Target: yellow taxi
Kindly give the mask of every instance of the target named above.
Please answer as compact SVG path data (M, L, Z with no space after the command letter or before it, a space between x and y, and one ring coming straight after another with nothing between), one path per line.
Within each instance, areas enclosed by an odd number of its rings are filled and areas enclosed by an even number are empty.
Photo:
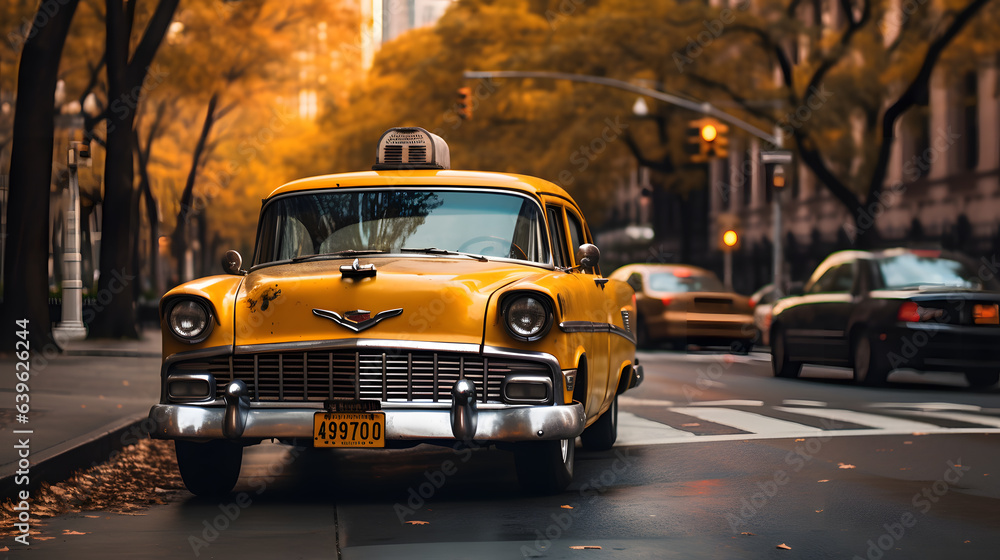
M556 184L524 175L450 170L450 150L442 138L416 127L388 129L378 141L374 170L301 179L279 187L263 201L253 258L245 270L242 257L232 250L223 258L224 273L183 284L166 293L160 302L163 342L161 401L150 410L154 437L175 440L178 465L187 488L199 496L230 493L238 480L244 447L272 439L299 446L381 450L425 443L456 447L486 445L513 452L519 483L527 492L548 493L564 490L572 478L577 436L586 449L610 449L617 437L618 395L640 383L643 372L635 357L635 296L629 284L601 276L598 252L578 204Z

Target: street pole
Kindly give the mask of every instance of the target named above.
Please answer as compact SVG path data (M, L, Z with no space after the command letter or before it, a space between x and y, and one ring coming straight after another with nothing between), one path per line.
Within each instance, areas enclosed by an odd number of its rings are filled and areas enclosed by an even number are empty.
M732 249L724 250L724 282L726 289L732 291L733 261Z
M59 342L84 339L88 332L82 320L82 259L80 237L80 203L78 173L78 166L90 167L91 163L89 149L84 143L75 141L70 143L68 154L69 184L69 199L65 217L63 269L64 277L62 284L62 320L53 330L53 336Z
M785 188L774 188L774 192L772 197L774 230L773 231L773 281L776 292L779 296L784 296L783 273L782 211L781 195ZM776 150L781 150L783 143L783 136L781 127L775 126L775 134L774 132ZM769 184L765 188L773 188Z

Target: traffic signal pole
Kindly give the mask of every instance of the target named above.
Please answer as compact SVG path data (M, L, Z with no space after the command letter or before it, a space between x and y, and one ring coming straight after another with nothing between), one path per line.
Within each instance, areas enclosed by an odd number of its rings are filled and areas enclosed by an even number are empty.
M783 142L781 129L776 126L773 135L717 108L706 102L698 103L676 96L616 79L598 76L544 71L464 71L463 78L470 79L519 78L553 79L595 84L616 88L652 98L699 113L710 116L739 128L773 146L775 150L782 151ZM780 196L783 189L777 189L772 197L773 225L773 242L774 254L773 265L774 283L780 293L783 293L783 246L781 236L782 224ZM731 260L726 260L728 267L731 271ZM790 152L781 152L787 155L791 157ZM726 258L732 259L729 251Z
M465 71L462 76L467 79L518 78L553 79L596 84L623 90L649 97L696 112L711 116L737 127L752 135L780 148L779 139L773 135L713 106L708 102L699 103L662 92L615 79L598 76L544 71Z

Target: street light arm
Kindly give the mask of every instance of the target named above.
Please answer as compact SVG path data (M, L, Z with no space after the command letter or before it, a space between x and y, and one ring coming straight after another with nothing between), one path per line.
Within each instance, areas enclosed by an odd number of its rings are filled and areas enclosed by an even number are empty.
M778 141L776 137L734 116L724 112L707 103L698 103L676 96L611 78L587 75L545 71L464 71L463 76L468 79L518 78L554 79L597 84L615 88L646 96L696 112L711 116L737 127L760 139L771 144L777 145Z

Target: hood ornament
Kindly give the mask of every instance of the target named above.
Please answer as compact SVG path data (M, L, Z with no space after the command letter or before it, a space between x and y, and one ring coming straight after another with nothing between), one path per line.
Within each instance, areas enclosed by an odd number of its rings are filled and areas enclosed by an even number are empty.
M402 308L388 310L382 311L372 316L370 311L364 310L357 310L346 312L342 315L336 312L319 309L312 309L314 315L334 321L335 323L356 333L360 332L374 326L380 322L386 319L398 316L404 312Z
M342 265L339 269L343 278L357 278L374 277L376 274L376 269L374 264L360 265L359 259L356 258L351 265Z

